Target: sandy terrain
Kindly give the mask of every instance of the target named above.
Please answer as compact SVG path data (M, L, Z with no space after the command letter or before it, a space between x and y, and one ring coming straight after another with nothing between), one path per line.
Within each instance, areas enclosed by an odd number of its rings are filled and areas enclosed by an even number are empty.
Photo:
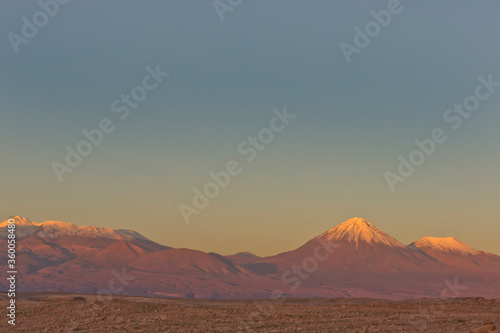
M98 299L95 295L77 294L56 294L31 293L18 296L17 317L17 324L14 330L4 317L0 325L3 331L32 332L173 332L374 332L468 332L486 325L484 329L476 332L496 332L493 326L500 327L500 300L468 299L392 301L365 299L292 299L279 303L275 301L260 301L256 304L252 301L222 301L182 299L164 299L120 296L109 299ZM1 307L5 309L7 302L1 300Z

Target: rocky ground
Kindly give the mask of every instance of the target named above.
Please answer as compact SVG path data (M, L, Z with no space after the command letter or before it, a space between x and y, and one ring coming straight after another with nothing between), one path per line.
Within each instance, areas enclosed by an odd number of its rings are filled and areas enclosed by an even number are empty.
M121 296L105 299L90 295L32 293L17 296L16 328L8 325L5 314L0 324L2 331L23 332L235 332L426 332L495 332L500 325L500 300L474 299L465 299L392 301L365 299L293 299L282 302L274 301L222 301L175 299L162 299ZM0 305L4 310L8 303L4 299Z

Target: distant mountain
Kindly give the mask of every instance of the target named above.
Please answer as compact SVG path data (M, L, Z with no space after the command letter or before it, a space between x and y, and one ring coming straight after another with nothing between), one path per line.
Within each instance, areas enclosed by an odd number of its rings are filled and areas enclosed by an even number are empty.
M480 273L484 271L500 271L500 256L486 252L477 250L453 237L442 238L432 237L425 237L409 245L410 248L416 248L430 256L447 265L463 269L471 270L475 273Z
M250 252L246 251L243 252L240 252L235 254L234 256L244 257L251 258L258 258L260 257Z
M252 262L256 259L260 258L260 257L250 252L244 251L246 252L240 252L233 255L231 255L225 256L225 258L236 264L241 265L245 265Z
M158 244L134 231L87 226L79 226L65 222L50 221L38 223L16 215L17 254L18 286L19 291L56 291L96 293L105 290L123 294L168 297L225 298L269 298L273 290L278 290L288 297L367 297L397 299L427 297L439 297L455 278L463 286L455 296L500 297L500 256L477 250L454 238L442 238L426 237L406 246L362 218L353 218L313 238L297 249L267 257L258 257L246 251L227 256L187 249L176 249ZM0 247L7 248L7 221L0 223ZM129 276L124 285L116 286L119 275ZM6 288L5 271L0 271L0 286ZM7 260L5 251L0 253L0 260Z

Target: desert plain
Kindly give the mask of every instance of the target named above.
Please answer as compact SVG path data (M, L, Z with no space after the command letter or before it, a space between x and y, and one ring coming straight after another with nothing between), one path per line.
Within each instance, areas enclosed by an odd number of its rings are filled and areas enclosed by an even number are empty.
M18 295L15 328L4 319L0 324L2 331L11 332L350 332L475 332L497 332L500 324L500 299L470 298L427 299L396 301L377 299L288 299L279 301L265 300L215 300L175 299L121 296L106 297L87 294L50 293L27 293ZM3 295L0 307L4 308L8 305Z

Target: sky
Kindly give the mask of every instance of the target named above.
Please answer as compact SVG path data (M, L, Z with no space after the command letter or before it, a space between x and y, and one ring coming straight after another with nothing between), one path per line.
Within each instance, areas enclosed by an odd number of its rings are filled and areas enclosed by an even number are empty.
M262 256L295 249L308 240L354 216L362 217L406 245L424 236L455 237L476 248L499 254L500 144L500 88L493 83L486 87L478 77L500 83L499 1L350 1L248 0L228 2L196 1L121 1L91 2L42 0L51 15L45 14L39 2L25 0L5 3L0 14L0 171L2 220L17 214L38 222L49 220L135 230L162 245L228 254L246 250ZM214 189L206 207L197 210L193 203L196 188L201 191L213 180L208 173L226 170L229 160L239 165L226 187ZM103 118L107 129L98 145L86 146L83 131L98 130ZM441 129L441 141L425 155L414 141L428 142L434 130ZM74 169L66 161L68 145L73 151L79 146L87 154ZM403 177L398 172L399 156L408 161L411 155L417 165ZM478 110L462 113L447 110L466 101ZM256 143L254 160L249 160L250 138L260 136L267 144ZM121 98L134 92L138 102L129 107ZM290 118L280 122L272 119L286 110ZM186 220L180 205L192 213ZM66 171L58 177L54 164ZM281 131L269 131L272 122ZM392 188L386 178L397 179Z

